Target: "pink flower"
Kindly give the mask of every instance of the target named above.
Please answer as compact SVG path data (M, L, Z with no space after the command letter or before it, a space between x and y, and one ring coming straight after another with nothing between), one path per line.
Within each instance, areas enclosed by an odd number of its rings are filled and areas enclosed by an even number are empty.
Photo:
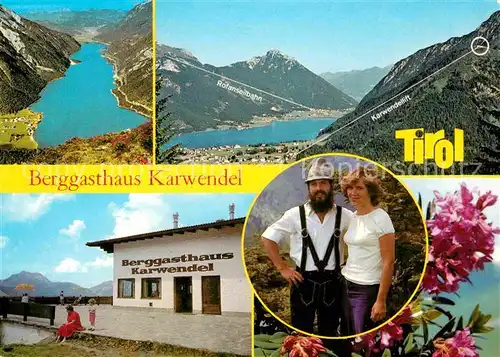
M468 275L474 270L483 269L486 262L491 262L494 249L494 235L500 232L500 228L494 228L486 222L486 217L482 211L486 208L496 203L497 196L492 195L490 191L482 195L477 191L478 199L474 205L474 196L476 192L468 190L465 184L462 184L459 192L442 196L435 191L436 206L440 208L432 220L427 222L432 239L432 244L429 250L429 261L422 285L424 289L430 293L435 294L442 292L452 293L458 291L459 283L467 281Z
M431 357L479 357L479 355L476 351L475 341L473 337L471 336L469 328L465 328L465 329L461 331L457 331L454 337L446 339L440 338L434 341L433 343L436 350Z
M396 317L378 330L364 335L360 337L362 340L362 344L370 350L377 352L383 351L383 350L392 346L394 341L399 341L403 340L403 329L402 325L409 324L412 320L412 312L410 306L406 306L404 310ZM377 334L380 335L380 340L376 343L376 338Z
M321 339L312 337L307 337L294 335L292 336L288 336L284 339L282 347L280 353L282 355L289 352L289 357L316 357L320 354L318 353L326 351L326 349L323 345Z

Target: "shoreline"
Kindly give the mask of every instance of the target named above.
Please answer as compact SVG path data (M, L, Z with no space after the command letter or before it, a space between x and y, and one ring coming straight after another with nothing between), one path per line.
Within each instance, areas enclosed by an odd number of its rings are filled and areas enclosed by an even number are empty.
M81 43L77 41L80 46L75 52L73 52L69 58L70 64L61 75L47 82L47 83L37 95L38 96L37 100L28 105L27 107L22 109L17 112L18 113L22 112L23 110L27 110L35 115L39 116L39 118L34 125L32 129L33 133L29 136L33 141L36 145L36 149L40 148L37 142L34 137L39 125L43 119L44 113L40 112L37 112L32 109L32 106L36 105L42 98L43 93L51 83L62 79L66 77L67 71L73 66L81 63L81 61L71 58L78 52L82 49Z
M302 120L312 120L325 121L336 120L342 117L337 115L330 117L326 117L325 113L320 113L312 114L308 111L303 111L303 115L297 114L292 117L286 117L286 115L279 117L255 117L250 121L246 123L234 124L220 124L215 127L217 128L209 128L202 130L183 132L179 135L193 134L210 132L232 130L246 130L256 128L269 126L274 122L282 122ZM304 113L308 113L307 115Z
M117 106L123 109L130 110L144 117L145 117L147 123L147 119L152 119L152 115L153 110L144 108L143 107L144 111L141 111L134 107L142 107L130 101L126 98L126 94L121 90L120 85L122 78L118 74L118 70L117 66L116 61L107 51L102 51L101 56L108 61L111 65L113 69L113 83L115 88L111 89L111 92L117 101ZM123 100L114 92L114 90L119 91L123 96ZM106 50L109 49L109 44L104 44L107 46ZM151 114L145 112L147 109Z

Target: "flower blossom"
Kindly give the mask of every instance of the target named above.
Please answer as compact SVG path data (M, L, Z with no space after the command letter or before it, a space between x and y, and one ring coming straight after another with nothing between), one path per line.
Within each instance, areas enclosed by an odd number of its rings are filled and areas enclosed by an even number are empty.
M408 304L403 311L387 324L375 331L361 336L362 344L370 350L377 352L383 351L383 350L392 346L394 341L400 341L404 339L402 325L411 323L412 319L412 312L410 307ZM377 344L376 339L377 335L379 335L380 339Z
M284 339L280 354L283 355L286 353L289 353L289 357L317 357L319 354L319 352L323 352L327 350L323 345L321 339L313 337L308 337L293 335L294 336L289 336Z
M469 328L465 328L465 329L461 331L457 331L454 337L449 338L445 340L442 338L436 339L433 343L436 350L432 355L432 357L479 357L479 355L476 351L475 341L473 337L471 336Z
M484 209L495 204L498 197L489 192L479 196L474 204L474 193L467 189L466 185L462 183L460 191L444 196L435 191L436 204L440 209L431 220L427 222L429 233L432 238L432 244L429 249L429 259L422 285L424 289L430 293L435 294L442 292L452 293L457 291L460 283L468 280L468 275L474 270L484 269L484 263L491 262L494 249L494 235L500 232L500 228L494 228L486 222L486 217L483 212Z

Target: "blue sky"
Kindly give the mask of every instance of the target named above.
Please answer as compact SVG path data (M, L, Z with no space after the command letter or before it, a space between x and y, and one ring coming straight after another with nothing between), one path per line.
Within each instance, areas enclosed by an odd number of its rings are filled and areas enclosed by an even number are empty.
M137 4L145 1L141 0L3 0L1 4L20 14L32 11L51 11L67 9L72 10L101 9L130 10Z
M190 50L201 62L219 66L226 65L266 53L270 49L275 48L293 57L315 73L360 69L391 64L425 47L471 32L500 7L496 0L444 1L412 1L408 0L392 1L350 1L346 0L328 1L210 1L189 0L181 1L157 0L157 42Z
M177 211L179 215L179 226L186 226L210 222L229 218L229 203L235 203L235 217L244 217L255 195L230 194L130 195L63 195L22 195L1 195L0 250L1 257L0 264L0 278L4 279L23 270L42 273L51 281L63 281L72 282L87 288L112 279L112 255L106 255L102 250L85 246L86 242L172 228L172 214Z

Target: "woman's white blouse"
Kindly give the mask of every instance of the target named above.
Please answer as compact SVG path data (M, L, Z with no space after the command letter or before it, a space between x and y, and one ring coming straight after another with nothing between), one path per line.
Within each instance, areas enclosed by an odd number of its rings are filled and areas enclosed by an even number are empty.
M349 226L345 235L344 240L348 248L348 256L346 264L342 271L343 276L349 281L362 285L368 285L379 284L382 271L382 259L380 249L379 238L386 234L395 232L392 222L388 214L382 208L377 208L370 213L363 215L359 215L355 212L350 222Z

